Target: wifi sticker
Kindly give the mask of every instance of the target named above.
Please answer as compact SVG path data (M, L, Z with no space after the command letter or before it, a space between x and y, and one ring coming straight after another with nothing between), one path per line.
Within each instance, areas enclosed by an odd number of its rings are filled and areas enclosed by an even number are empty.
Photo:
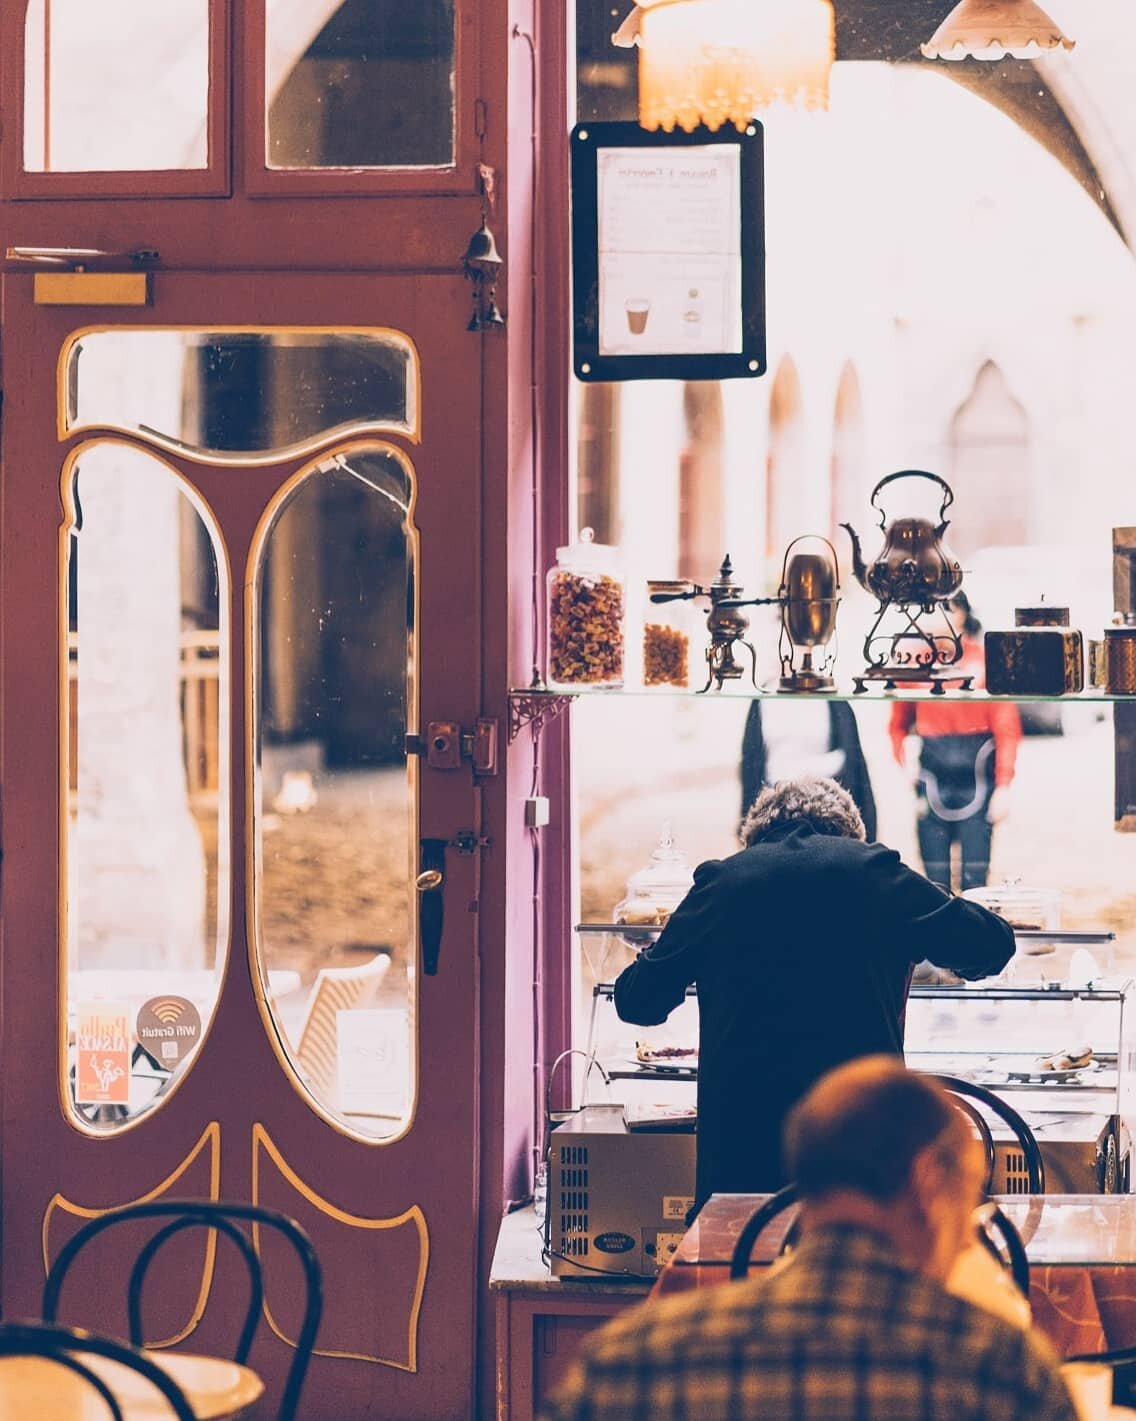
M194 1003L186 998L174 995L166 995L151 998L140 1007L137 1018L137 1040L159 1067L171 1071L188 1055L200 1038L201 1030L200 1012Z

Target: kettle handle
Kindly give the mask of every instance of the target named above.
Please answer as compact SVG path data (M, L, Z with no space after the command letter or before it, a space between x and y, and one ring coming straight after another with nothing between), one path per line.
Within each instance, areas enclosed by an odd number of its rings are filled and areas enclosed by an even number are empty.
M942 477L932 472L916 469L906 469L891 473L880 480L871 493L870 504L878 510L880 515L879 527L885 529L885 514L876 502L877 496L886 485L900 478L913 477L921 477L939 484L943 491L943 497L938 516L941 524L947 508L954 502L953 491Z

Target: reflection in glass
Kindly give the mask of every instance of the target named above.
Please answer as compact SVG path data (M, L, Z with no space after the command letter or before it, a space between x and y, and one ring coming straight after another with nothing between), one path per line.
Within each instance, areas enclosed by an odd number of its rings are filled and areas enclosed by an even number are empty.
M65 832L68 907L66 930L67 1002L66 1069L76 1116L86 1124L106 1130L118 1128L162 1099L187 1066L213 1011L227 951L229 884L227 579L216 532L173 471L157 458L109 441L85 448L72 470L67 549L68 747Z
M411 854L415 838L415 768L404 753L415 639L414 543L410 518L411 476L400 460L383 449L355 447L326 461L295 484L278 505L264 534L255 580L257 769L256 864L257 945L274 1023L296 1073L323 1110L359 1134L379 1139L400 1133L410 1117L414 1095L413 1029L415 941L409 903ZM274 974L299 972L304 991L282 999L272 988Z
M180 0L174 5L144 0L29 0L25 26L24 167L29 172L149 171L201 169L207 167L207 111L209 87L209 0Z
M344 0L339 5L332 0L268 0L266 38L267 163L272 168L287 169L444 167L454 163L454 80L455 34L453 0Z
M413 433L417 427L417 369L413 350L407 338L383 331L333 332L292 329L253 331L118 328L84 333L73 342L68 352L66 426L69 431L97 425L141 433L161 444L225 462L265 461L302 450L330 434L375 427ZM146 371L161 361L182 361L186 372L185 394L159 421L146 400ZM105 379L111 371L124 378Z

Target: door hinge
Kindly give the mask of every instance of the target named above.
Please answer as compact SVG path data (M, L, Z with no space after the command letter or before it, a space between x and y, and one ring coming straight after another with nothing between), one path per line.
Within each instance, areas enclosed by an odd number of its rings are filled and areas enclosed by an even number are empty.
M464 731L458 722L433 721L428 723L426 737L410 734L404 737L405 754L425 756L429 768L443 770L456 770L461 768L463 760L470 760L475 776L494 776L498 770L498 719L489 717L478 717L472 731Z
M479 138L485 137L487 130L487 105L485 100L479 97L474 99L474 126L475 136Z

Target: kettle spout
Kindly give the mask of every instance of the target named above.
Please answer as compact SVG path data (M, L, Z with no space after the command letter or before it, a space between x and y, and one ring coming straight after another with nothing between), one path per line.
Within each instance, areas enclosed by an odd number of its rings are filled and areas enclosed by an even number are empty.
M845 522L840 524L848 533L852 546L852 571L855 578L865 590L869 590L867 582L867 569L862 557L861 545L857 534L850 523Z

